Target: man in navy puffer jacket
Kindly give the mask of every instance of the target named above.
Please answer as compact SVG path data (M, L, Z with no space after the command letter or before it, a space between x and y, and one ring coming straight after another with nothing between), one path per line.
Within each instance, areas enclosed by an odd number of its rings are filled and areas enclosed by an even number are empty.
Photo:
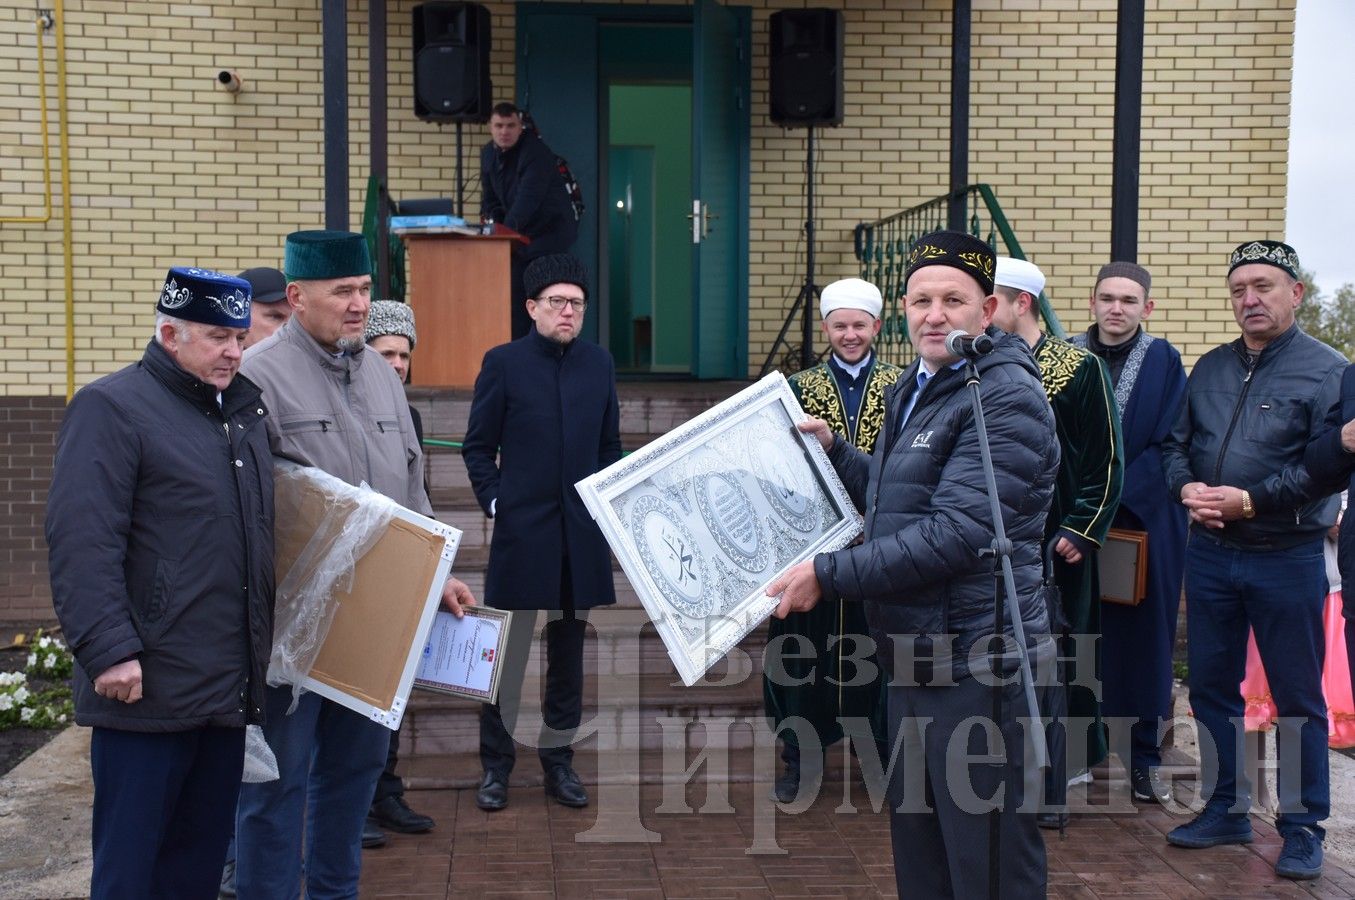
M888 793L899 894L912 897L966 897L986 894L989 874L988 800L998 792L1001 827L999 871L1004 894L1014 897L1045 896L1046 855L1035 821L1036 775L1025 766L1025 702L1017 677L1004 686L1000 742L990 748L993 671L986 652L993 632L994 566L982 555L995 537L964 363L945 348L945 336L958 329L972 335L988 329L996 302L992 286L994 254L985 242L958 232L939 232L920 238L909 259L905 299L909 330L919 357L890 391L885 429L869 458L815 419L800 427L817 435L865 519L865 542L797 565L768 589L782 595L776 615L812 608L822 597L861 601L889 681L887 721L893 757ZM1006 535L1013 543L1012 569L1028 646L1048 651L1048 623L1042 586L1041 541L1060 455L1052 415L1032 358L1022 341L994 330L995 350L978 361L984 410ZM963 755L993 754L1003 765L970 764Z

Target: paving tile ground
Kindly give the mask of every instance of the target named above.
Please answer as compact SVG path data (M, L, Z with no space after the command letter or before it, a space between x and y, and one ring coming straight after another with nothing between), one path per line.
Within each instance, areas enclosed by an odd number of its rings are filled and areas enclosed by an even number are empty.
M642 781L615 792L607 803L575 811L549 801L528 774L511 787L509 808L494 814L477 809L472 790L411 791L408 802L439 821L436 831L422 836L393 835L385 848L365 852L361 896L403 898L559 897L564 898L833 898L896 897L887 813L873 809L866 788L832 769L816 799L793 813L778 809L767 797L769 784L739 777L751 768L735 764L733 783L708 785L698 776L684 788ZM1090 789L1073 795L1084 807L1065 834L1044 831L1049 863L1049 898L1355 898L1355 874L1329 858L1321 880L1300 884L1275 877L1272 868L1282 842L1264 818L1252 817L1257 836L1252 844L1191 851L1168 846L1164 833L1187 819L1187 811L1129 803L1122 777L1113 771ZM1185 797L1194 785L1186 777L1178 780L1178 796ZM593 768L581 757L579 769Z
M407 796L413 807L436 817L438 828L424 836L392 835L386 848L365 852L362 898L560 898L893 897L895 892L886 813L873 809L866 789L832 764L819 794L788 812L770 802L768 779L758 777L751 749L735 751L710 783L704 780L709 767L696 767L694 780L663 783L661 758L642 753L637 770L625 770L613 759L586 749L576 759L595 801L587 810L569 810L545 799L535 761L523 759L514 775L509 809L491 815L476 808L472 789L413 790ZM1168 846L1163 836L1190 813L1132 804L1117 766L1072 796L1084 806L1065 836L1047 832L1050 898L1355 898L1355 759L1332 753L1332 816L1327 822L1327 862L1321 879L1300 885L1277 878L1271 869L1281 845L1267 814L1252 815L1255 843L1192 852ZM0 899L26 900L89 897L91 788L88 763L88 729L71 728L0 780ZM1178 800L1187 801L1195 789L1189 757L1174 765Z

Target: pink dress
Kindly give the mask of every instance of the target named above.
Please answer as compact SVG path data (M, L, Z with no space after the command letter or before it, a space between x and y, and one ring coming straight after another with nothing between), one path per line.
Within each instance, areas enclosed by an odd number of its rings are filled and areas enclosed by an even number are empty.
M1322 681L1328 712L1329 746L1333 748L1355 748L1355 701L1352 697L1352 685L1346 648L1341 588L1338 575L1332 581L1333 589L1326 597L1323 612L1325 643L1325 658ZM1249 634L1246 673L1240 687L1245 705L1245 726L1247 731L1268 731L1278 715L1268 684L1253 634Z

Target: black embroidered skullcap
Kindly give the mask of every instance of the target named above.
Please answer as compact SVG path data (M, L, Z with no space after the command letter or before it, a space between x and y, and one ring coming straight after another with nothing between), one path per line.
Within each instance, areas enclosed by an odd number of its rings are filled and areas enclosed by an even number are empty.
M1281 269L1295 279L1299 279L1299 259L1293 247L1281 242L1263 239L1250 241L1239 245L1230 255L1229 274L1240 266L1252 263L1259 263L1271 265Z
M566 283L575 285L583 291L585 299L588 297L587 274L583 264L571 254L563 253L543 256L530 262L526 268L523 278L526 298L537 299L544 289L554 284Z
M910 251L905 277L905 290L907 282L918 269L932 265L944 265L961 270L975 279L986 296L993 293L993 279L995 268L995 252L985 241L964 232L942 230L921 236Z
M1129 279L1139 284L1144 290L1145 299L1151 295L1151 275L1147 269L1135 263L1124 261L1113 261L1101 267L1096 278L1096 285L1107 278L1120 277Z
M233 328L249 328L251 321L251 290L249 282L231 275L211 270L194 267L173 267L169 271L157 303L157 311L180 320Z

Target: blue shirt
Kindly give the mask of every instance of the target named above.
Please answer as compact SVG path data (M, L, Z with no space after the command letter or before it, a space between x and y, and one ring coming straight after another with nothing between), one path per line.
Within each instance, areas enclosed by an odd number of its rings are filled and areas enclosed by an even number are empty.
M916 374L916 388L906 403L901 415L899 429L901 433L909 418L926 384L936 374L927 372L925 366L920 364ZM964 366L966 361L961 358L947 367L953 370L957 370Z
M862 362L849 369L832 353L829 358L828 367L837 385L843 404L848 436L856 436L856 420L861 407L862 400L873 366L873 354L869 354Z

